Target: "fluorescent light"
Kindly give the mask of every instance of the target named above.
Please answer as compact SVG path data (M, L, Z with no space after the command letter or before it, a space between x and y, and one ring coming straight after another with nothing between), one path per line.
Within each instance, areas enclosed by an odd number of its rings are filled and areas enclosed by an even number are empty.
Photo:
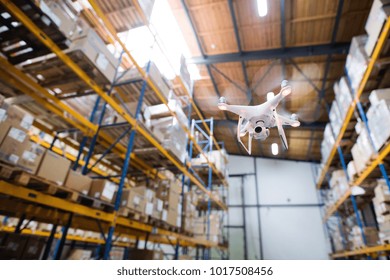
M267 0L257 0L257 7L259 16L262 17L266 16L268 12L268 9Z
M273 143L271 146L271 150L273 155L278 155L278 151L279 153L278 148L278 144L277 143Z

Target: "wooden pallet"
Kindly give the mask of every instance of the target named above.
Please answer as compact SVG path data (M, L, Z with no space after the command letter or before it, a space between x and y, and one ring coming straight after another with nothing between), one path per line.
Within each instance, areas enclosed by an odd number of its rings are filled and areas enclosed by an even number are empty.
M62 198L67 200L76 202L79 198L79 193L66 187L60 186L52 182L40 177L27 173L28 172L17 170L19 171L14 171L12 175L9 179L10 182L38 191L55 196L56 197Z
M88 196L84 194L79 194L79 196L77 202L81 204L82 205L86 206L100 210L107 212L113 212L114 210L114 206L112 203L104 201Z
M14 176L15 172L18 172L19 170L19 169L13 166L12 166L5 162L1 161L0 162L0 179L6 179L6 180L11 178Z
M14 25L14 22L19 23L19 20L2 5L0 5L0 15L6 12L10 15L7 19L2 17L2 25L6 26L7 30L3 32L0 38L0 50L7 58L10 63L15 65L25 61L31 59L50 53L50 51L39 39L32 35L30 31L22 24ZM68 44L66 37L62 34L54 23L49 17L45 16L41 9L34 4L34 1L28 0L14 0L12 1L20 10L23 6L23 13L49 37L60 48L63 49L67 48ZM19 44L20 41L24 41L24 44ZM10 49L9 46L16 46Z
M121 207L117 214L123 217L130 218L128 219L139 221L144 223L148 223L149 220L148 217L144 215L129 208Z
M179 233L180 232L180 228L179 228L175 226L173 226L169 224L164 221L158 220L155 219L154 224L152 224L152 225L157 227L163 229L173 232Z

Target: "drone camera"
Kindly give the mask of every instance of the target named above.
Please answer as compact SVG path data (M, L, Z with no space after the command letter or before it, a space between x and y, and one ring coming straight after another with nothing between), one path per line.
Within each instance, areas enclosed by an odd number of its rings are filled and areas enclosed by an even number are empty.
M256 128L254 129L256 133L261 133L262 131L262 127L260 126L256 126L258 127L254 127Z

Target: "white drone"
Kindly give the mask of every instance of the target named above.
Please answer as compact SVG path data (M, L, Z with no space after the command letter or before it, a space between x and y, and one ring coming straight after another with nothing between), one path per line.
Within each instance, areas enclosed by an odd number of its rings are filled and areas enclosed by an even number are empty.
M281 84L281 91L275 96L273 92L269 92L267 95L267 101L262 104L254 106L248 106L230 105L226 103L226 98L222 96L219 100L218 107L221 110L226 110L236 114L239 116L237 131L237 139L249 154L251 154L252 139L254 138L258 140L265 140L269 135L269 128L277 126L280 138L283 145L287 151L288 146L285 134L283 129L283 125L289 125L293 127L301 126L296 114L292 114L290 118L280 115L276 112L276 108L279 104L281 100L290 94L292 90L287 81L283 80ZM241 140L249 131L248 149Z

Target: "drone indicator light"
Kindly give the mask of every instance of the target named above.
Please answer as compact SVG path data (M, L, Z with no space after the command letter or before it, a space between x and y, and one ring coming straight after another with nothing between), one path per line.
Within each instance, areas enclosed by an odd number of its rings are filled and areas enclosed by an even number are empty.
M278 155L279 149L278 150L278 145L277 143L273 143L271 146L271 150L273 155Z
M257 5L258 15L261 17L263 17L267 15L268 11L268 7L267 0L257 0Z
M267 95L267 101L272 100L270 99L274 98L274 96L275 96L273 92L268 92Z
M220 110L227 110L227 106L223 104L219 104L218 107Z

